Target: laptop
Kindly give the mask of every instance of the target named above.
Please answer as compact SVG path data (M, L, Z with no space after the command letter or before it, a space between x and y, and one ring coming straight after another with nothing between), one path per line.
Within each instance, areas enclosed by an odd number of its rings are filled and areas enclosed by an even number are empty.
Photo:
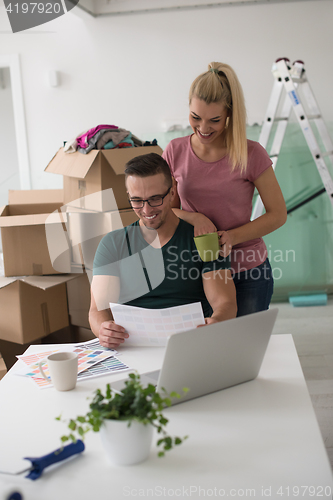
M182 395L180 399L172 398L173 405L240 384L255 379L259 372L274 325L279 310L275 308L264 311L178 333L169 337L161 370L140 374L143 386L150 383L156 386L158 392L164 387L168 393L175 391ZM112 389L119 393L124 387L125 378L110 385ZM189 389L187 393L183 393L184 386Z

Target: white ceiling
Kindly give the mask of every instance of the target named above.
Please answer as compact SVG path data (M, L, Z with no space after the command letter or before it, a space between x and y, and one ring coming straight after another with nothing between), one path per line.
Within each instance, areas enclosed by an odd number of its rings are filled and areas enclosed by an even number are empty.
M162 12L182 10L210 8L217 8L231 6L237 6L282 3L290 3L300 1L314 1L312 0L79 0L78 7L95 17L106 16L126 15L151 12Z

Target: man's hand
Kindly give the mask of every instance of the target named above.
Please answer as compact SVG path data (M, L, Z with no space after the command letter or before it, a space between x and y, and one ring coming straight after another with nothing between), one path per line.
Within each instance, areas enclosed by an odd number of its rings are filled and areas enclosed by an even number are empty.
M216 323L220 322L219 321L219 320L212 317L207 317L209 318L205 318L205 323L206 325Z
M89 314L89 320L92 331L99 339L101 346L109 348L115 348L124 343L125 339L129 337L128 334L122 326L116 324L113 319L109 306L109 302L117 302L119 295L119 277L97 275L93 277L91 288L91 302Z
M211 317L206 317L208 318L204 318L205 322L205 324L199 325L197 325L197 328L205 326L209 324L217 323L220 321Z
M203 284L206 297L213 310L213 313L211 317L206 319L206 324L209 324L226 320L236 317L237 311L236 290L230 270L224 269L225 270L211 271L203 274Z
M111 321L104 321L100 326L99 333L98 337L101 345L108 348L116 349L120 345L126 341L124 340L130 336L128 334L122 326L116 324L114 321L110 320Z

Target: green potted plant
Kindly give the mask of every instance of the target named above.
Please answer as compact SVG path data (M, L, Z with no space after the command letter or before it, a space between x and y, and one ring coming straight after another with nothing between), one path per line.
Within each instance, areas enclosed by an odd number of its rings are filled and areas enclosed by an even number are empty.
M161 457L167 451L180 444L187 436L183 438L169 436L165 429L168 420L162 413L163 409L171 405L171 398L181 398L177 392L159 394L151 383L143 388L139 374L131 373L125 383L125 387L120 393L116 393L111 390L111 386L107 383L105 396L99 388L95 391L93 399L89 406L90 410L86 414L70 420L68 426L71 432L61 437L62 444L69 440L76 442L77 438L83 439L88 431L101 432L102 443L111 462L121 465L128 465L144 461L149 456L154 427L161 436L156 443L163 448L157 454ZM187 393L187 388L182 390ZM61 420L61 416L56 419Z

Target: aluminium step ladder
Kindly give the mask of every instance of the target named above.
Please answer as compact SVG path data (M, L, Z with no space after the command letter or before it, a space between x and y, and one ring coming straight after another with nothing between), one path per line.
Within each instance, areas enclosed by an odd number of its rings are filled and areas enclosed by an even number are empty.
M290 67L288 58L281 58L276 61L272 68L272 72L275 79L264 121L258 142L266 149L272 131L273 123L277 123L276 131L269 154L271 158L273 169L275 169L292 108L301 128L323 183L324 188L297 205L292 210L296 209L322 193L326 191L333 207L333 181L324 159L327 156L333 166L333 144L312 91L308 82L303 61L295 61ZM261 199L258 194L251 218L253 220L262 214L264 207ZM310 122L315 124L325 151L321 151ZM307 106L308 115L301 101L299 89L302 93L302 97ZM284 91L284 101L280 101ZM278 113L279 105L281 109Z

